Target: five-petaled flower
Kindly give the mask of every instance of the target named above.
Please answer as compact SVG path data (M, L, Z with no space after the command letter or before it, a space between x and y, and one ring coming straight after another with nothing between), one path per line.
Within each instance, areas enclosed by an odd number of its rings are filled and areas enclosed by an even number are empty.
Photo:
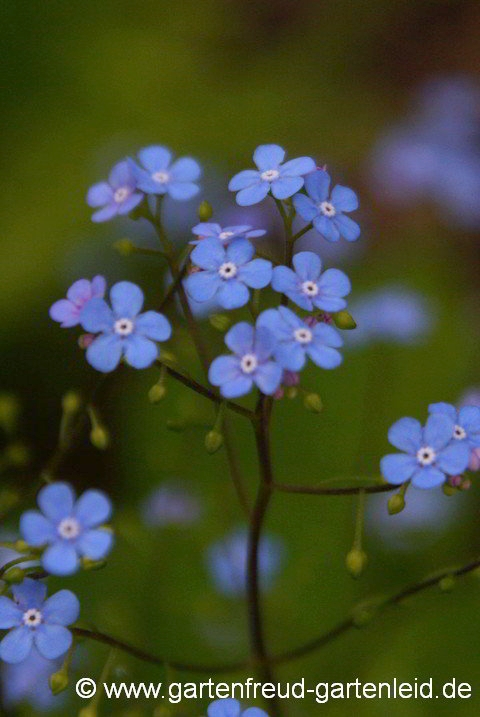
M196 245L202 240L211 237L218 238L225 246L237 238L242 238L251 239L258 238L266 234L266 230L260 229L254 229L249 225L239 225L229 226L222 228L220 224L216 223L208 223L202 222L192 228L192 233L196 235L197 239L190 241L190 244Z
M239 701L232 698L225 698L216 700L209 705L207 712L207 717L268 717L268 714L262 709L255 707L248 708L243 710Z
M269 329L262 327L255 328L246 322L239 322L226 333L225 342L228 348L232 351L234 355L223 355L216 358L212 363L209 370L209 379L212 384L220 387L221 394L226 398L232 398L241 396L250 392L255 384L263 394L273 395L281 383L282 369L280 365L271 359L276 343L273 333Z
M453 439L456 441L465 441L471 450L480 447L480 408L472 405L466 405L457 410L453 405L443 402L429 404L429 414L442 414L448 416L454 423Z
M274 351L274 358L284 369L295 372L301 370L304 366L308 357L318 366L325 369L332 369L338 367L342 361L342 356L337 349L343 345L343 341L338 331L334 328L324 323L311 323L303 320L288 308L281 306L276 309L269 309L260 314L256 325L266 327L273 333L276 340Z
M102 207L92 215L92 221L97 222L107 221L117 215L126 215L139 205L145 195L137 189L137 183L134 175L127 160L122 160L113 167L109 176L108 182L102 181L89 188L87 195L87 204L94 208Z
M139 151L138 157L142 166L140 168L131 158L129 161L130 167L140 189L147 194L162 195L167 194L176 200L188 200L194 197L201 189L196 183L201 175L201 168L197 161L189 157L180 158L172 163L172 153L166 147L153 145Z
M339 185L335 186L329 197L330 175L324 170L320 169L306 177L304 186L309 196L299 193L293 199L293 203L296 210L301 217L308 222L312 222L315 229L328 240L333 242L338 240L341 236L350 241L355 241L360 236L360 226L343 212L351 212L358 208L358 200L354 191L346 187Z
M79 611L79 600L70 590L61 590L46 599L47 587L40 581L27 578L20 584L12 586L13 601L5 596L0 596L0 629L10 630L0 643L0 658L11 664L19 663L26 659L34 646L45 659L53 660L64 654L72 645L72 635L66 626L70 625L78 619Z
M336 312L345 308L347 303L344 297L349 294L351 287L348 277L341 271L337 269L329 269L322 273L322 263L320 257L312 252L307 251L294 254L293 263L294 270L286 266L279 266L274 268L272 278L272 288L276 291L283 293L296 304L307 311L311 311L315 308L330 312Z
M50 308L49 313L50 317L55 321L60 323L63 328L70 328L80 323L80 313L83 307L93 298L103 298L106 290L106 282L103 276L97 275L90 281L86 279L77 280L67 291L67 298L56 301Z
M20 529L23 539L31 546L37 548L45 548L41 558L42 565L47 572L56 575L70 575L77 571L82 557L95 561L105 558L113 544L113 536L111 531L102 527L111 515L111 503L106 495L96 490L87 490L76 502L74 492L71 486L61 481L46 486L39 492L37 500L40 511L30 510L23 513L20 520Z
M280 146L273 144L259 145L252 156L258 170L245 170L236 174L229 182L229 190L237 192L236 201L240 206L249 206L262 201L270 191L275 198L281 200L289 198L301 189L304 184L304 176L316 169L315 161L309 157L300 157L283 163L285 156L285 150Z
M435 487L444 483L447 476L455 476L460 474L469 466L470 450L467 442L454 440L455 422L451 417L441 413L435 413L430 415L424 428L416 419L406 417L399 420L390 428L388 435L390 443L405 453L391 454L383 457L381 461L381 470L384 477L388 482L398 485L410 480L413 486L426 489Z
M202 270L189 275L185 281L185 287L187 292L194 301L203 302L215 298L221 307L228 309L234 309L246 305L250 296L249 288L258 289L266 287L270 283L272 276L272 262L259 258L253 259L255 250L252 244L247 239L237 238L225 247L220 239L211 237L200 242L193 251L191 257L193 263Z
M114 370L118 365L123 354L129 366L140 369L150 366L158 356L158 348L156 343L168 340L171 335L171 327L169 322L160 312L148 311L140 314L144 301L143 292L138 286L130 282L124 281L115 284L110 291L111 309L104 299L91 299L81 311L80 319L82 327L89 333L100 334L88 347L86 353L87 361L96 369L105 373Z

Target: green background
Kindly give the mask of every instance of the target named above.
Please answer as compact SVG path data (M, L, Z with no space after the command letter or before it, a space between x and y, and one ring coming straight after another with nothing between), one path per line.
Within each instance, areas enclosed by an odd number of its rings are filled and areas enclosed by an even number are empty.
M333 3L298 0L135 2L112 0L72 2L5 1L0 8L3 45L1 126L0 293L0 355L2 388L16 393L23 403L22 434L31 447L34 466L20 476L29 486L55 446L62 393L73 387L87 392L96 378L77 347L73 332L62 331L48 319L48 308L77 277L103 273L110 282L127 278L143 285L151 308L163 294L162 263L155 258L118 256L110 246L116 238L137 236L138 226L127 222L93 225L84 198L87 187L105 176L113 162L149 143L161 143L199 158L205 169L204 197L220 204L233 201L222 188L233 173L250 166L253 147L273 141L288 148L289 155L311 154L360 194L361 248L347 248L341 260L353 283L353 296L393 281L421 291L436 309L436 327L419 347L373 346L347 353L343 366L333 373L307 369L303 384L321 394L326 409L319 417L306 412L300 400L280 402L275 408L272 442L278 480L312 484L329 477L378 474L378 460L387 450L386 430L399 416L412 415L424 420L429 401L453 400L478 380L478 235L443 228L432 206L406 212L386 211L371 194L363 167L379 131L402 116L412 87L434 73L478 71L480 13L476 2L366 1L337 0ZM203 450L203 429L172 434L165 421L188 415L207 425L213 419L209 404L170 381L167 400L153 407L146 397L159 372L153 369L139 373L123 368L108 378L99 403L113 439L110 449L101 455L88 445L87 433L64 467L62 477L81 487L102 486L115 500L118 542L105 570L51 583L72 588L81 598L83 621L167 658L219 663L248 654L245 605L216 594L205 569L204 548L242 522L222 451L211 457ZM447 502L437 520L426 509L424 522L406 547L395 516L387 526L398 543L369 526L365 542L370 566L358 582L345 572L344 559L353 538L355 501L348 497L276 496L268 518L268 531L284 538L284 568L265 600L268 641L273 653L292 647L331 627L367 596L388 593L445 566L466 562L478 555L478 490L452 497L432 496L432 514ZM434 589L378 617L365 630L352 631L322 651L277 670L280 680L334 681L451 680L471 682L475 692L472 700L390 701L292 702L284 707L287 715L472 715L479 713L478 578L469 576L447 595ZM173 477L185 480L204 503L204 518L193 528L148 529L142 526L137 507L152 488ZM258 480L250 426L234 418L239 458L251 496ZM132 681L162 680L161 672L119 653L115 663ZM97 678L107 654L106 648L88 644L76 672ZM185 242L195 218L195 203L176 206L175 234ZM104 714L153 715L154 705L102 704ZM170 345L190 371L200 375L186 334ZM207 704L183 702L171 714L198 715ZM73 696L59 713L74 715L84 704ZM385 500L375 501L368 517L371 525L385 509ZM205 324L214 352L220 352L221 336ZM412 510L416 495L412 490L406 510ZM154 246L152 237L143 233L142 242ZM174 681L197 677L173 674Z

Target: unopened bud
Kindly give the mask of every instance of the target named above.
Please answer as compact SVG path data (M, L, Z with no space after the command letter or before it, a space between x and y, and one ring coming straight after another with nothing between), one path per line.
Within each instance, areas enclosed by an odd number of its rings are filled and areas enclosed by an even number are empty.
M215 430L211 430L206 434L204 444L206 449L209 454L212 454L216 452L220 449L222 445L224 440L223 435L219 432Z
M175 355L171 352L163 350L162 350L160 359L162 363L164 363L167 365L173 365L177 363L177 359Z
M9 584L18 584L22 583L25 577L25 571L21 568L17 566L14 566L7 571L3 576L3 579Z
M104 450L108 447L110 442L110 438L108 430L101 424L96 424L92 429L90 433L90 440L93 446L99 450Z
M29 551L29 546L27 542L23 540L18 540L15 542L14 549L15 551L20 553L24 553Z
M361 603L354 608L352 614L352 620L356 628L361 628L369 624L376 614L380 603L378 600L372 600L370 601Z
M77 392L72 390L67 392L66 392L62 398L62 408L64 412L69 414L78 412L82 404L82 400L80 394Z
M333 317L335 324L339 329L346 330L351 330L356 329L357 325L354 319L348 311L344 310L334 313Z
M209 322L211 326L221 332L226 332L230 328L231 324L231 320L227 315L223 314L212 314L209 318Z
M49 684L53 695L57 695L64 691L68 687L69 681L68 671L62 667L60 670L52 674L49 679Z
M95 338L94 334L88 333L84 333L86 334L81 334L78 338L77 342L80 349L85 350L92 344Z
M162 383L157 383L151 387L148 394L149 401L153 404L160 402L166 395L166 386Z
M30 458L30 454L28 448L22 443L18 442L8 445L5 451L5 458L9 465L15 467L23 467L28 464Z
M404 510L405 506L405 499L403 493L396 493L389 498L388 503L388 511L390 515L398 514Z
M200 221L205 222L209 221L213 215L213 209L211 205L207 200L203 200L198 207L197 213Z
M449 575L442 578L439 582L439 587L441 591L445 592L449 592L453 590L455 586L456 581L454 576L453 575Z
M289 386L285 388L285 396L289 399L295 399L298 395L298 389L294 386Z
M5 393L0 393L0 427L8 433L12 433L15 429L17 425L18 418L20 411L20 405L18 400L13 394Z
M472 481L469 479L465 479L460 486L460 490L465 491L470 489L472 485Z
M346 556L345 560L345 564L348 571L354 578L358 578L364 571L367 565L368 559L366 554L362 549L353 548Z
M107 565L107 560L92 560L88 558L84 557L81 559L82 568L87 571L94 571L102 569Z
M123 256L129 256L135 253L136 249L135 245L130 239L124 238L114 242L113 246L118 253Z
M322 401L319 395L315 393L308 393L304 399L304 404L305 408L314 413L319 413L322 411L323 407Z
M447 496L452 496L456 494L458 490L457 488L453 486L448 483L444 483L442 487L443 493Z

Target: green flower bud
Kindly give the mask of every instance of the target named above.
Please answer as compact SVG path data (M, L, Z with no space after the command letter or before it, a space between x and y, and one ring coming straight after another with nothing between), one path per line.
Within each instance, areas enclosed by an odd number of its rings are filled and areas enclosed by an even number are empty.
M455 495L458 491L458 488L455 487L446 482L447 483L444 483L442 487L443 493L447 496L451 496Z
M453 590L457 581L453 575L448 575L443 578L439 581L439 587L441 591L445 592L449 592Z
M213 209L211 205L208 201L204 200L199 204L197 212L198 216L201 222L208 222L213 215Z
M162 383L157 383L151 387L148 394L149 401L153 404L160 402L166 395L166 386Z
M7 571L3 576L3 579L9 584L18 584L22 583L25 577L25 571L21 568L17 566L14 566Z
M82 568L87 571L94 571L102 569L107 565L107 560L92 560L88 558L84 557L81 560Z
M69 678L67 670L62 667L60 670L52 674L49 679L49 684L53 695L58 695L68 687L69 682Z
M18 418L20 411L20 405L18 400L13 394L5 393L0 393L0 425L7 433L11 433L16 429Z
M308 393L304 399L304 405L306 409L314 413L319 413L323 410L323 406L321 398L318 394L314 393Z
M404 510L405 506L405 501L404 496L400 493L396 493L389 498L388 503L388 511L390 515L393 515L399 513Z
M340 329L347 330L351 330L356 329L357 325L354 319L348 311L343 310L333 314L333 318L336 326Z
M67 392L66 392L62 398L62 408L64 412L70 414L78 412L80 410L82 403L81 395L77 392L72 390Z
M135 253L136 249L135 245L130 239L125 238L116 241L113 245L114 249L122 256L129 256Z
M108 430L101 424L96 424L92 429L90 433L90 440L93 446L99 450L104 450L108 447L110 442L110 438Z
M212 314L209 318L209 322L213 328L217 329L218 331L225 332L230 328L231 324L231 320L227 315L223 314Z
M368 559L366 553L362 550L357 548L353 548L347 555L345 560L345 564L348 571L354 578L358 578L364 571L367 565Z
M284 389L284 393L287 398L290 399L295 399L298 395L298 391L297 387L293 386L289 386Z
M383 600L375 599L363 602L354 607L352 614L352 619L356 628L361 628L369 624L375 616L382 601Z
M223 435L219 431L215 430L211 430L206 434L204 444L206 449L209 454L212 454L216 452L220 449L222 445L224 440Z
M25 553L29 551L29 545L23 540L17 540L14 547L15 551L21 553Z

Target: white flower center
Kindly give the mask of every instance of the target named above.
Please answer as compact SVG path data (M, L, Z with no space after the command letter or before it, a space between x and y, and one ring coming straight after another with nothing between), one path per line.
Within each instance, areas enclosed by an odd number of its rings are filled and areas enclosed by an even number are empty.
M236 276L238 270L236 265L232 262L225 262L219 267L218 272L220 276L224 279L230 279Z
M163 170L155 172L151 175L153 180L161 184L166 184L169 180L169 176L168 172L167 172Z
M62 520L59 524L57 530L58 534L63 538L67 540L77 538L81 531L80 523L74 518L70 517Z
M453 438L457 440L464 440L467 436L467 434L464 428L458 425L455 425L453 434Z
M227 240L233 236L234 236L234 232L232 231L223 231L219 233L219 239L223 241Z
M23 615L23 622L27 627L34 628L41 624L42 620L42 613L37 609L32 608L27 610Z
M294 336L296 341L302 344L306 344L311 342L313 337L312 333L309 328L303 327L299 327L294 332Z
M268 169L270 170L263 171L260 176L263 181L271 182L279 178L280 174L280 172L276 169Z
M328 217L334 217L336 214L336 210L334 206L331 202L325 201L323 201L319 206L319 208L322 214Z
M254 372L258 366L258 362L257 357L253 354L245 354L242 358L240 363L241 369L245 374L250 374Z
M128 336L133 332L134 328L134 324L132 320L128 318L121 318L115 322L114 326L114 330L118 335L123 336Z
M314 297L315 296L319 293L319 289L317 284L314 282L309 280L302 283L301 288L304 294L305 294L310 297Z
M432 447L424 446L417 451L417 459L420 465L424 466L428 466L435 462L436 454Z
M125 186L126 187L121 187L115 190L114 195L114 201L117 203L121 203L125 201L130 195L131 194L131 190L130 188Z

